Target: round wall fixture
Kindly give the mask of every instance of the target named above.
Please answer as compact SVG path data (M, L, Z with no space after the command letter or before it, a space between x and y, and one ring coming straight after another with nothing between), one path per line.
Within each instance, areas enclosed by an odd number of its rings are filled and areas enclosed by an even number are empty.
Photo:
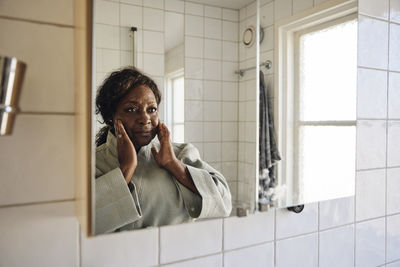
M252 26L247 27L243 33L243 35L242 40L244 45L247 46L251 46L254 42L256 34L256 29Z
M250 47L254 42L256 38L256 31L255 27L251 26L247 27L243 33L243 35L242 40L244 45ZM260 27L260 41L259 39L260 44L261 44L264 38L264 31L262 27Z

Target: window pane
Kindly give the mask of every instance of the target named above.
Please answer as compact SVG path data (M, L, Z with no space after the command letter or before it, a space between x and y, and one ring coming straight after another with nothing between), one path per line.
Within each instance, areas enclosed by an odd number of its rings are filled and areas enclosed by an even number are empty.
M181 78L174 79L173 82L173 104L174 102L173 111L174 109L173 116L173 122L176 123L184 123L184 81L183 77L179 77Z
M315 121L338 120L356 120L356 89L357 67L357 20L352 20L347 22L335 25L324 29L301 35L299 39L299 67L300 105L300 120Z
M174 125L173 130L173 142L180 143L184 143L184 125L180 124L178 125Z
M356 130L355 126L303 126L299 128L299 148L298 161L299 191L301 200L304 196L304 202L311 202L323 199L329 199L352 195L354 194L355 169Z

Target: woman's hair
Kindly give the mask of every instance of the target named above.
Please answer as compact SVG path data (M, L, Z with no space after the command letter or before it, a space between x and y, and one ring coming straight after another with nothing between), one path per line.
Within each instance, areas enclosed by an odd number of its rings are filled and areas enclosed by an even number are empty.
M120 102L130 91L140 86L145 86L152 90L156 99L157 105L159 105L161 101L161 94L155 82L149 77L142 73L134 67L127 67L111 73L105 80L98 90L96 98L96 114L100 113L106 126L100 129L96 136L96 147L106 142L107 136L109 129L113 129L113 117Z

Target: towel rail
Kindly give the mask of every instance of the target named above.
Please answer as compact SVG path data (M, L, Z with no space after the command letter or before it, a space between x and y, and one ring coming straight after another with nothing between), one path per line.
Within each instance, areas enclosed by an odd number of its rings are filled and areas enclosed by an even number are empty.
M235 70L235 74L239 74L241 78L242 76L243 78L244 73L249 70L257 68L255 67L248 67L250 68L240 69L236 71ZM264 66L268 69L270 69L272 66L272 62L270 60L266 60L266 61L260 64L260 67Z

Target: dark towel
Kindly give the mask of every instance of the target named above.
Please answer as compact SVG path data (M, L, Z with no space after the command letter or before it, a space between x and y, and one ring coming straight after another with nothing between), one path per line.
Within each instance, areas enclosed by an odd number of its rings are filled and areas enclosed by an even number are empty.
M271 96L271 88L266 86L264 80L264 75L262 71L260 71L260 89L259 130L259 171L260 175L259 194L259 200L264 203L269 202L271 197L271 190L268 190L276 186L276 167L275 165L277 161L281 160L280 154L277 146L274 126L273 113L273 100Z

